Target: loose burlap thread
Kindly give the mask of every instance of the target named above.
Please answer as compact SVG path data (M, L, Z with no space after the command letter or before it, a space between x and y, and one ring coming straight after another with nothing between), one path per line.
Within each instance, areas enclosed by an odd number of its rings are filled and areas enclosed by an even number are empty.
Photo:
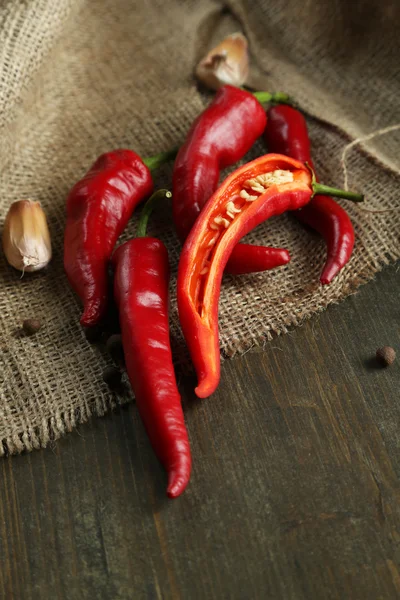
M129 147L146 156L180 144L193 120L211 98L199 93L191 76L196 61L226 34L241 29L249 38L252 60L251 83L260 89L285 90L306 110L316 165L321 180L334 186L344 185L340 160L345 146L353 139L400 122L397 25L400 15L399 5L393 0L348 3L344 0L308 3L259 0L150 0L133 3L128 0L7 0L0 7L0 218L3 223L9 205L15 200L30 197L41 202L47 214L53 242L54 258L46 271L21 277L0 256L0 364L0 455L42 447L93 415L99 415L132 397L129 392L119 397L109 392L100 375L110 359L87 341L79 324L80 304L68 285L61 265L66 194L100 153L119 147ZM220 307L221 353L229 358L261 345L356 290L384 265L400 257L400 212L368 213L351 204L346 205L356 230L356 246L350 263L329 287L318 284L325 255L324 242L287 215L272 219L248 236L248 241L289 248L293 258L289 265L266 274L224 278ZM399 131L393 131L351 148L347 155L348 187L364 192L369 208L383 210L398 206ZM167 207L152 223L150 232L161 237L168 246L172 268L171 297L171 327L177 365L187 366L187 355L180 332L175 299L175 278L180 248L171 225ZM20 336L21 320L30 317L42 319L43 327L35 337ZM171 166L155 174L156 186L170 186ZM266 151L260 141L246 159ZM122 238L134 235L135 217Z

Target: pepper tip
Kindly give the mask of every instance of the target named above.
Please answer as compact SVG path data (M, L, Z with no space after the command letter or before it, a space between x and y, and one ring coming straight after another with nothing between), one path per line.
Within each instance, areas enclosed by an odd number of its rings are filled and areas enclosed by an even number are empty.
M102 303L98 302L93 302L95 303L90 303L84 306L84 310L81 316L80 321L81 326L86 327L93 327L99 323L105 311L105 307Z
M320 283L323 285L329 285L338 274L341 269L344 265L342 264L332 263L328 261L320 276Z
M198 398L203 399L204 399L210 396L215 390L217 386L210 386L205 380L201 382L199 382L199 384L195 389L195 393Z
M179 497L183 493L187 486L190 478L190 465L187 473L173 471L169 473L168 478L167 496L172 499Z

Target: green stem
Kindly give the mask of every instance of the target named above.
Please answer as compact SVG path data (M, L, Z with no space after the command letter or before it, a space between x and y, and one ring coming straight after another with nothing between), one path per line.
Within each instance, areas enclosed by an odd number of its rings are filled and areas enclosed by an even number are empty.
M350 200L354 202L364 202L364 195L357 193L324 185L319 183L313 182L312 185L313 192L313 196L318 194L337 197Z
M165 163L175 159L179 148L174 148L168 151L163 152L153 156L142 159L145 165L152 171L158 168Z
M155 207L159 201L171 198L172 196L171 192L165 189L161 189L154 193L147 201L143 208L141 213L137 230L137 237L145 237L147 234L147 225L150 217Z
M283 92L277 92L273 93L267 92L260 91L256 92L253 92L253 96L262 104L268 103L281 104L287 104L292 105L293 101L290 96Z
M346 190L335 188L321 184L317 182L315 173L314 171L308 162L305 162L306 167L308 168L311 173L312 178L311 185L313 192L313 196L318 194L337 197L350 200L354 202L364 202L364 195Z

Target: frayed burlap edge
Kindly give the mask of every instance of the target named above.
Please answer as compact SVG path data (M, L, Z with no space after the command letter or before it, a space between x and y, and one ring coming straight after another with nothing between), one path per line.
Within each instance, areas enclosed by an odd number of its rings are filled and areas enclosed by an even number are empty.
M76 409L68 411L57 411L50 419L45 419L39 427L29 428L24 432L2 440L0 444L0 457L17 454L36 449L45 448L66 434L71 432L79 425L85 424L93 417L103 417L107 413L132 401L129 397L110 394L108 398L95 401L84 409ZM392 252L390 256L384 255L378 257L379 264L370 266L353 281L344 288L340 296L331 300L328 305L339 304L348 297L356 294L360 287L368 283L386 266L399 260L399 255ZM221 360L242 356L255 348L260 347L264 348L267 343L280 335L288 333L292 328L300 326L315 316L325 311L327 307L321 307L312 314L301 318L294 317L287 326L278 331L268 335L267 339L263 337L256 341L250 340L248 344L243 343L239 349L233 349L221 355ZM185 369L185 375L192 373L192 369ZM313 284L312 290L316 289Z

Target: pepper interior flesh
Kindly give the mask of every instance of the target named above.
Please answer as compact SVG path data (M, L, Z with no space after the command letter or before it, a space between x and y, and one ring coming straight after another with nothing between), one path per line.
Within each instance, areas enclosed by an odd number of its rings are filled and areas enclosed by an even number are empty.
M208 222L208 226L201 244L197 250L196 267L192 273L190 285L190 295L197 312L201 318L207 320L208 312L208 306L211 300L212 290L208 293L208 284L213 258L220 246L230 234L230 226L239 219L246 221L246 214L252 205L263 201L262 197L274 186L281 192L289 191L294 188L298 188L299 183L309 185L309 178L305 170L292 170L276 168L271 164L272 169L237 181L224 192L215 205Z

